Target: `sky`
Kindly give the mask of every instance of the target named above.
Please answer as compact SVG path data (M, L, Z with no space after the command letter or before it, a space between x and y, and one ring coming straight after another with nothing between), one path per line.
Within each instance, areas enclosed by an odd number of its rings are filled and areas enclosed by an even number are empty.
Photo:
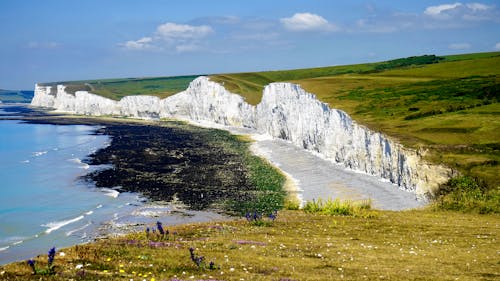
M372 62L416 55L431 54L441 55L478 52L500 51L500 0L478 0L478 2L438 0L399 1L381 0L374 1L338 0L257 0L248 1L228 0L178 0L0 0L0 89L33 89L35 83L60 81L111 78L167 76L276 70Z

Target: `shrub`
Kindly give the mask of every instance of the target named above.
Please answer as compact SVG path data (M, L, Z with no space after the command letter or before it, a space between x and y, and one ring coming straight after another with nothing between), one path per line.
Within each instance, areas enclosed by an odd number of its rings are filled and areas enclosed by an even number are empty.
M467 212L477 212L481 214L492 213L500 213L500 187L490 188L483 182L477 178L467 176L451 178L447 183L442 186L437 193L435 208L439 210L449 210Z

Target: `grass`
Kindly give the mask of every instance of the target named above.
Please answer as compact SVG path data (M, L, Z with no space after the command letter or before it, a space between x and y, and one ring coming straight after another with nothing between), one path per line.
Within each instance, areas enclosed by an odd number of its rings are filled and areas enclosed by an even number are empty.
M94 243L58 250L54 263L56 274L48 276L32 275L32 271L25 261L0 266L0 280L222 280L457 280L498 280L500 276L498 269L498 242L500 231L498 215L483 215L423 210L401 212L379 211L375 217L336 216L298 211L281 211L272 226L262 227L251 224L244 220L164 227L170 234L163 236L147 236L145 232L131 234L125 237L103 239ZM197 266L190 258L190 247L194 249L195 257L204 256L205 263L214 262L214 269L210 270L207 266ZM47 254L35 258L37 265L46 266Z
M249 212L257 212L263 214L268 214L278 210L282 209L287 198L287 193L283 188L285 181L285 176L275 167L268 161L261 157L252 154L249 149L251 141L248 137L243 136L233 135L226 131L218 130L211 130L212 134L211 140L222 142L228 151L240 155L247 170L248 178L253 188L252 190L240 193L239 199L235 199L224 203L224 209L230 211L235 214L243 215Z
M58 84L62 84L66 85L66 91L73 94L79 90L86 90L101 96L115 100L119 100L125 96L134 95L150 95L164 98L182 91L186 89L191 81L198 77L197 75L195 76L159 77L147 78L105 79L107 80L89 80L47 83L42 83L42 85L53 86Z
M269 82L287 81L299 84L331 107L343 110L352 116L354 120L376 131L380 131L409 147L419 148L426 152L426 159L435 163L442 163L465 175L481 178L491 190L500 186L500 149L500 103L500 52L435 57L424 56L378 63L282 71L215 75L210 78L227 85L228 89L238 92L248 90L245 94L247 101L260 102L262 87ZM415 64L411 64L416 60L423 60ZM245 88L245 84L253 86Z
M333 200L329 199L325 201L318 199L306 203L303 209L306 213L317 213L329 215L356 216L366 217L370 217L374 215L374 213L370 212L371 206L371 200L364 200L359 202L347 201L342 201L338 199Z
M282 81L297 83L333 108L344 110L358 122L376 131L380 131L408 147L418 148L423 151L427 160L449 166L463 175L480 178L491 190L500 186L500 141L500 106L498 102L500 97L500 52L488 53L465 54L439 57L430 55L398 59L384 62L290 70L210 75L211 79L224 85L228 90L240 94L251 104L258 104L261 100L263 87L271 82ZM84 81L76 84L92 86L99 94L116 99L123 96L133 94L151 94L163 97L184 89L195 76L158 78Z

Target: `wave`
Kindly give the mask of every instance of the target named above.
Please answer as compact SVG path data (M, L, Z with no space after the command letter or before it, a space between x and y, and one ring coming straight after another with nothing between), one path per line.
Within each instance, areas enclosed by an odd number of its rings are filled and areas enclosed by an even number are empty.
M86 170L90 168L91 167L87 164L82 162L81 159L77 158L72 158L67 160L74 163L81 165L79 167L83 169L87 169Z
M38 157L43 155L49 152L47 151L40 151L38 152L34 152L33 155L34 157Z
M30 163L30 160L24 160L22 161L20 162L22 163Z
M119 196L120 192L112 189L102 189L102 190L105 194L107 196L114 197L112 198L117 198Z
M4 247L0 247L0 252L4 251L10 248L10 246L6 246Z
M74 229L67 232L66 231L66 236L70 236L77 232L84 230L86 228L92 224L90 221L89 223L88 223L83 226L79 228Z
M85 216L81 215L77 217L72 219L61 221L51 222L47 224L41 225L44 227L48 227L48 229L44 232L47 234L51 233L51 232L60 228L64 226L78 221L84 218L84 217Z

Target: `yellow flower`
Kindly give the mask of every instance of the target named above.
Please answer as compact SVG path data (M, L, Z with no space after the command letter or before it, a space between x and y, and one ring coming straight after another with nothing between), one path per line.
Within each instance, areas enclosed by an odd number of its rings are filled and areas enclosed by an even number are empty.
M107 258L106 261L109 261L107 262L111 261L111 258Z
M104 273L107 273L109 271L107 270L103 270Z
M119 270L120 273L124 273L125 271L122 269Z
M125 266L122 264L120 264L119 267L121 267L121 268Z

